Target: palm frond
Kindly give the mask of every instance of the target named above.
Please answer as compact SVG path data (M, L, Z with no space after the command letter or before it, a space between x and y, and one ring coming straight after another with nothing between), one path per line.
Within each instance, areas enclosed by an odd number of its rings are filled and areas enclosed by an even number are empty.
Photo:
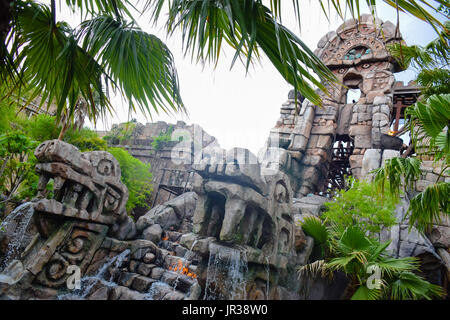
M133 19L132 15L128 8L129 7L135 8L133 3L128 0L69 0L65 0L66 5L74 11L77 9L82 16L102 14L115 15L118 19L122 18L126 16L131 19Z
M429 4L431 3L426 0L384 0L382 1L400 12L406 12L417 18L430 24L438 33L444 26L435 16L438 12L438 6ZM358 0L320 0L321 7L328 17L332 12L336 12L343 19L345 19L345 14L348 9L354 19L358 19L361 13L361 5L364 1L370 9L372 14L375 15L376 11L377 1L373 0L360 1ZM438 4L448 5L444 0L437 0Z
M90 110L89 114L103 114L111 111L111 106L103 90L103 84L102 80L105 75L102 67L96 62L94 58L79 46L73 34L73 30L66 23L53 24L51 11L47 6L30 2L18 6L17 22L14 27L15 39L14 47L20 47L20 51L15 60L16 65L20 66L20 72L27 87L33 90L29 98L29 102L40 95L42 106L45 102L49 106L54 102L57 107L57 114L58 120L63 113L63 109L67 106L67 116L72 115L80 95L87 101ZM96 105L93 99L96 94L99 98L100 104Z
M450 195L450 182L440 182L426 186L424 191L420 193L412 199L408 210L411 228L414 224L419 231L424 232L434 223L439 223L441 220L441 214L450 215L450 207L449 203Z
M381 260L373 264L380 268L382 275L386 274L388 277L392 277L396 273L413 271L418 269L420 262L417 258L413 257L405 257L403 258L386 258Z
M303 266L299 266L297 269L299 277L304 276L308 276L315 277L319 276L323 278L327 277L331 279L333 277L333 273L329 267L325 260L317 260L317 261L307 264Z
M366 286L364 285L360 285L351 298L351 300L377 300L380 298L381 290L379 289L370 289Z
M430 300L435 297L443 297L443 289L439 286L434 285L426 281L419 276L411 272L403 272L398 275L396 280L391 283L391 298L396 300L419 299L424 298Z
M366 249L373 244L366 235L362 229L356 226L351 226L346 228L345 232L342 235L339 241L341 247L350 252L358 252Z
M328 92L324 83L331 85L337 84L337 79L331 72L298 37L278 22L280 1L272 1L271 6L275 9L275 13L263 5L262 1L250 0L227 0L217 1L201 0L197 1L171 0L169 4L169 12L166 27L170 35L177 29L181 29L184 49L186 53L190 52L193 58L203 62L217 63L224 43L232 47L235 51L232 66L239 59L243 59L247 71L256 58L260 56L260 51L264 52L284 79L314 104L321 105L321 99L315 91L314 85L324 92ZM160 17L163 0L158 0L151 5L152 11L152 18L155 22ZM315 73L319 78L314 77L311 72Z
M398 199L400 196L400 191L403 184L412 188L414 182L421 177L421 170L420 168L421 164L420 160L413 158L400 158L396 157L385 160L383 166L370 172L374 174L374 182L380 195L381 194L385 194L385 185L388 184L390 194Z
M422 87L421 92L422 96L426 98L436 94L446 94L450 93L450 82L447 80L450 79L450 70L443 68L436 68L432 69L425 69L421 70L417 76L416 81L418 85Z
M419 101L413 106L406 110L406 114L410 116L410 121L411 137L415 145L429 145L429 151L432 153L436 153L435 158L436 161L443 158L450 153L450 135L448 131L448 126L450 122L450 94L441 94L439 95L433 95L428 98L425 103ZM441 147L439 151L433 150L436 147ZM439 145L435 144L439 135Z
M155 36L144 32L131 23L116 20L108 15L94 17L96 18L83 22L77 35L82 40L84 49L97 58L101 65L111 77L113 86L118 89L128 99L130 111L136 111L137 106L142 113L152 115L150 105L157 114L161 108L165 113L185 111L180 95L178 78L172 54L165 44Z
M314 216L308 216L307 218L306 216L301 224L302 229L305 233L313 238L319 244L323 245L327 242L329 235L328 231L324 223L318 218Z

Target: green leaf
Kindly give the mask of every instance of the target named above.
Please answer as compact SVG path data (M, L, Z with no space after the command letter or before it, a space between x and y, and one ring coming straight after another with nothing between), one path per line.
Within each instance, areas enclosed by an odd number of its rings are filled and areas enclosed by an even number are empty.
M368 289L366 285L362 285L358 287L358 288L351 298L351 300L377 300L379 299L381 290L377 289Z

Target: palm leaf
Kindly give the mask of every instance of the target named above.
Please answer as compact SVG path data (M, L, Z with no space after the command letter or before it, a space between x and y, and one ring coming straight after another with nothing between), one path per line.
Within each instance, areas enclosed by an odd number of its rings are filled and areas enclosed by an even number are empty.
M415 274L411 272L403 272L398 275L396 280L392 282L391 287L391 298L396 300L411 299L420 299L424 298L429 300L435 297L443 297L443 292L442 288L436 285L431 284Z
M157 114L161 108L165 113L185 111L179 92L179 84L172 54L163 42L155 36L142 31L131 23L116 20L109 16L98 16L93 19L83 22L77 35L82 40L84 49L98 59L105 70L111 77L113 86L118 89L128 99L130 111L136 111L137 106L142 113L152 115L150 105Z
M275 13L263 5L261 1L251 0L226 0L218 1L200 0L196 1L170 0L169 5L169 12L166 27L170 35L177 29L181 30L185 53L191 52L192 57L199 61L217 64L224 42L231 46L235 51L232 67L239 57L244 59L247 72L255 57L259 57L260 51L262 50L285 80L291 84L304 96L315 104L320 105L322 100L315 91L314 86L327 93L326 87L323 83L333 84L337 82L336 78L331 72L300 39L278 22L280 1L272 1L271 6L275 9ZM160 17L162 2L168 1L157 0L151 6L153 10L151 18L155 21ZM311 72L315 73L319 78L314 77Z
M449 204L450 194L450 182L440 182L426 186L425 190L410 200L410 205L408 210L411 228L414 224L420 232L424 232L434 223L439 223L441 220L441 213L448 215L450 214L450 208Z
M362 285L358 287L358 288L355 292L351 298L351 300L378 300L380 296L382 290L378 289L370 289L366 287L368 286Z
M403 258L388 258L382 259L374 264L381 269L382 275L386 273L388 277L392 277L396 273L413 271L418 269L420 262L417 258L413 257L405 257Z
M325 260L318 260L314 262L307 264L303 266L299 266L297 269L299 276L299 278L306 275L307 276L316 277L319 275L323 278L327 277L331 279L333 277L333 273L331 269L329 267Z
M400 188L404 185L412 187L414 182L419 179L422 173L420 168L421 164L420 160L413 158L404 158L394 157L396 158L386 159L382 167L371 171L374 175L374 182L379 194L384 194L386 184L388 184L390 194L398 199L400 196Z
M308 235L314 238L314 239L318 244L325 245L327 241L329 236L328 231L324 223L318 218L314 216L309 216L304 218L303 223L302 221L301 226L304 232Z
M370 240L367 237L362 229L356 226L351 226L346 228L345 232L342 235L339 241L340 247L344 248L348 252L357 252L368 249L372 244Z
M103 69L90 54L78 46L77 42L70 27L64 23L53 24L51 11L48 7L31 2L26 4L18 5L17 23L14 27L15 32L14 47L21 47L14 64L20 65L20 72L23 77L26 87L33 89L28 101L34 100L38 95L42 97L41 106L46 103L48 107L55 102L57 109L58 120L63 113L64 107L68 108L67 115L72 115L80 96L84 98L88 103L90 114L103 114L112 109L103 90L103 84L102 79L105 75ZM93 99L94 95L98 96L100 104L96 105Z

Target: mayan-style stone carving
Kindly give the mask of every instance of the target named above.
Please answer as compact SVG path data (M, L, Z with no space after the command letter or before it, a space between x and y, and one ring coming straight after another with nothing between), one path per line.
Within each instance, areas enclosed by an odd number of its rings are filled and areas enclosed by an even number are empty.
M351 19L345 22L335 31L327 33L318 43L316 54L330 69L344 86L332 86L325 84L330 94L319 91L323 101L323 106L314 106L308 100L298 99L296 107L295 95L289 94L289 100L281 107L281 116L269 139L269 147L286 149L292 160L290 166L297 166L294 170L283 170L290 178L296 198L312 193L321 193L331 189L341 187L344 174L350 174L361 179L362 161L366 149L400 149L403 145L396 138L387 136L392 116L393 89L395 83L393 72L402 71L387 49L387 45L403 41L400 34L392 23L375 19L370 15L363 15L357 20ZM357 101L347 101L348 90L359 90L361 94ZM291 172L301 172L300 179L293 176Z
M254 278L246 280L247 286L237 293L236 297L252 299L261 298L265 299L273 298L282 282L286 281L288 272L297 262L297 251L303 250L306 242L304 234L295 226L292 214L292 190L287 176L276 168L264 167L253 154L244 149L235 148L227 152L223 151L222 156L217 156L218 152L212 157L204 155L204 160L194 167L201 178L197 179L194 184L194 190L198 196L195 213L193 217L193 234L184 234L180 242L205 258L200 267L200 283L206 282L206 296L230 298L232 293L221 290L216 282L221 281L216 274L212 282L212 271L215 267L210 261L231 261L240 255L239 260L248 263L249 273ZM267 268L271 268L271 276L268 278ZM217 274L226 271L218 269ZM270 161L264 164L270 165Z
M73 145L57 140L51 140L43 143L36 148L35 155L39 162L35 168L39 175L38 194L39 199L35 203L35 210L39 220L40 232L43 236L49 236L49 231L45 225L48 218L53 215L73 218L110 225L114 223L120 215L126 215L125 206L128 196L128 192L125 186L120 182L120 168L116 159L110 153L99 151L81 153ZM53 182L53 198L47 200L44 193L51 178Z

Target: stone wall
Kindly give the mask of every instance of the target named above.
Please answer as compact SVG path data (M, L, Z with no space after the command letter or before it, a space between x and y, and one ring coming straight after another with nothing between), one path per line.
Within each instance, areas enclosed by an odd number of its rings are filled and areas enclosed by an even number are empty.
M122 142L119 146L128 150L130 154L145 163L151 164L152 180L154 191L148 203L152 204L163 172L162 169L192 170L192 165L203 149L207 147L218 147L219 145L216 138L207 134L198 124L188 125L184 121L179 121L175 124L170 124L163 121L159 121L154 123L147 123L144 125L137 122L136 127L132 133L132 138ZM172 131L172 141L161 144L159 150L154 150L152 143L156 136L167 133L171 129ZM167 201L170 195L168 192L161 192L158 197L156 204L161 204ZM101 134L107 135L108 131ZM189 184L188 189L191 189L191 184ZM181 137L182 141L179 141Z
M388 133L391 119L394 78L393 73L401 70L386 49L386 45L401 41L401 35L396 33L396 27L390 22L374 21L371 15L362 15L360 21L348 20L335 31L327 33L319 42L315 52L345 86L332 87L328 86L329 95L318 91L323 100L323 106L314 106L307 100L298 99L301 103L296 108L294 96L290 94L289 100L282 106L280 119L271 133L269 145L286 149L292 159L290 169L296 177L291 180L295 195L299 197L312 193L323 192L327 187L326 181L332 156L332 149L335 142L341 140L351 143L352 149L349 160L352 173L355 177L360 178L364 153L369 149L382 147L381 138ZM358 88L361 92L360 99L350 104L346 103L347 88Z

